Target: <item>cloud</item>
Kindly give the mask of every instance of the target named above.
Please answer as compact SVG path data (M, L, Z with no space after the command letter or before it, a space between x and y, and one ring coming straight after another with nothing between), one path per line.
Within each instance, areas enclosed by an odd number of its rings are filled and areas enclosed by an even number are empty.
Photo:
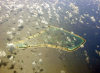
M71 7L73 11L73 13L74 13L78 14L79 12L79 10L78 5L77 7L74 3L70 3L69 7Z
M91 21L95 22L96 21L94 17L95 16L92 16L90 17Z

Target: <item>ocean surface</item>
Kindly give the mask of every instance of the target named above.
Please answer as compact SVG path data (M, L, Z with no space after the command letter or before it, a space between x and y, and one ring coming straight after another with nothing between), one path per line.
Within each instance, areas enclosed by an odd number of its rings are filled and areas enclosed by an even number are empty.
M0 73L100 73L100 0L0 0ZM86 40L86 42L83 47L82 47L77 50L72 52L68 52L63 50L55 49L57 48L40 47L24 48L25 49L15 48L14 46L14 42L21 40L23 40L28 37L35 34L44 29L44 28L49 26L50 25L55 26L61 28L62 28L70 32L72 32L82 37ZM35 41L33 42L37 42L39 41Z

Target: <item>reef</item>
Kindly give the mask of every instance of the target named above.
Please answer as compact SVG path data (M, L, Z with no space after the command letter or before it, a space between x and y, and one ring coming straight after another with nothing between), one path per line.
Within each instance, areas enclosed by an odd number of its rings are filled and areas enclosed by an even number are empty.
M86 40L78 35L63 29L64 28L60 28L53 26L49 26L43 30L39 32L34 35L28 37L24 40L21 40L14 43L17 49L18 48L22 48L37 47L47 47L59 49L66 51L72 51L76 50L82 46L86 41Z

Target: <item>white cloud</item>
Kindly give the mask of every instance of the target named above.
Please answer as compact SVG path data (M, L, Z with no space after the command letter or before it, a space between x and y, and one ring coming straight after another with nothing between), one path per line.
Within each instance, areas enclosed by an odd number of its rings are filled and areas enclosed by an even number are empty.
M78 5L77 7L74 3L70 3L69 7L71 7L74 13L78 14L79 12L79 10Z
M95 22L96 21L94 17L95 16L92 16L90 17L91 21Z
M0 57L2 57L6 56L6 55L5 51L0 51Z
M96 54L100 56L100 51L96 50L95 49Z

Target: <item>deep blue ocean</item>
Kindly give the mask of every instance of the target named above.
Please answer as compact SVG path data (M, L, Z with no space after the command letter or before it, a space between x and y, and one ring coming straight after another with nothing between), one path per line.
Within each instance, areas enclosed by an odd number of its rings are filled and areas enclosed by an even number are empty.
M100 21L100 9L97 9L100 8L100 7L99 7L98 8L98 3L99 5L100 3L96 2L94 4L94 0L76 0L78 1L74 0L71 2L75 2L75 3L79 8L80 15L86 13L90 15L90 16L94 16L96 20L97 21L93 22L88 18L86 18L85 17L84 22L82 25L81 23L72 25L71 31L73 31L77 34L78 34L86 39L86 43L84 49L81 50L86 50L89 56L90 60L88 65L89 69L93 72L90 73L100 73L100 56L96 54L95 50L99 50L100 52L100 48L97 48L97 45L100 45L100 27L99 29L95 27L97 26L100 26L99 19ZM85 33L88 34L84 36L83 34ZM98 11L98 14L95 12ZM87 21L89 24L86 24Z

